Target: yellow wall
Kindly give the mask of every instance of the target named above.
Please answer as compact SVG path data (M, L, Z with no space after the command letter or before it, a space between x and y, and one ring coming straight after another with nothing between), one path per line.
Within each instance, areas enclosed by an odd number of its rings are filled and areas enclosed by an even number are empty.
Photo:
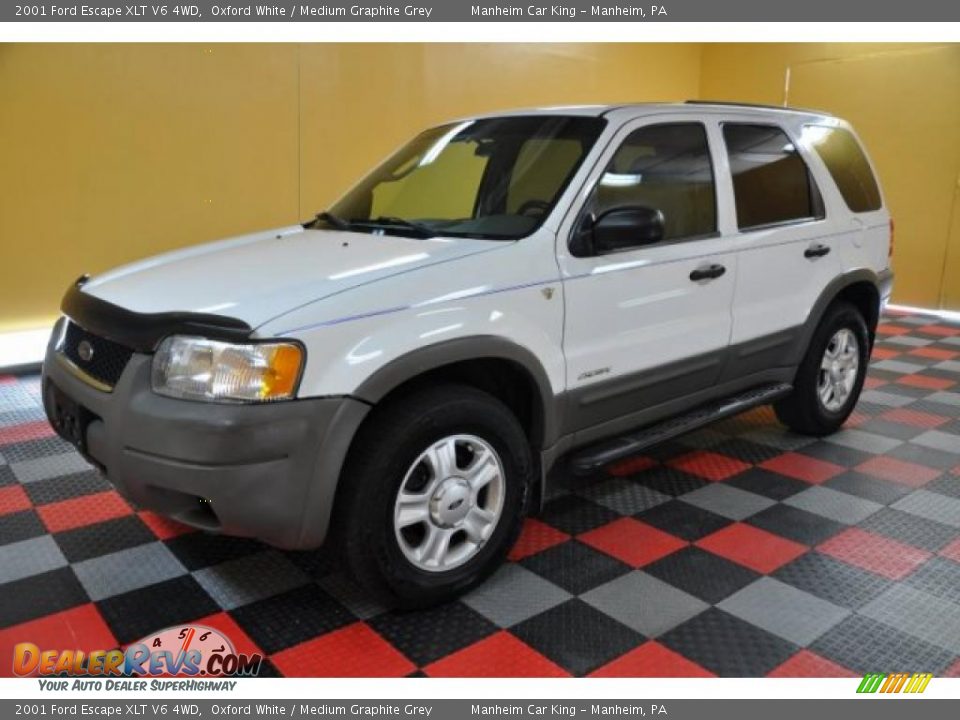
M704 47L701 92L703 98L730 99L825 109L853 122L878 168L886 198L896 222L895 285L894 300L904 304L960 310L960 45L856 44L717 44Z
M860 127L877 162L898 222L898 301L960 308L960 213L957 209L960 115L959 47L868 45L535 44L90 45L5 44L0 53L0 331L49 323L67 284L82 272L95 272L160 251L251 230L295 222L324 207L377 160L422 127L473 112L532 105L714 98L780 103L784 98L786 68L792 69L791 102L815 104L848 116ZM826 59L857 58L841 72ZM855 86L862 71L871 79L866 93ZM909 100L889 92L889 74ZM918 133L904 134L902 128L921 119Z

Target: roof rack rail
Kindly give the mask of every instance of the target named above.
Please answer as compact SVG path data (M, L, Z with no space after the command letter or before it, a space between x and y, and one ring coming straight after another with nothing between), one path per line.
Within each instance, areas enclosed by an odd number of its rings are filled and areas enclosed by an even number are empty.
M780 111L804 113L829 114L822 111L776 105L757 103L710 100L703 100L689 99L684 101L685 104L698 105L740 107L758 109L767 109Z

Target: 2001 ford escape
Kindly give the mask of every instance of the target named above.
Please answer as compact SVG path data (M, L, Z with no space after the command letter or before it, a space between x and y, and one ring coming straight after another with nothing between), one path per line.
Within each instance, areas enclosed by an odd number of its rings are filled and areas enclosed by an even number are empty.
M879 314L890 292L891 223L868 160L846 122L814 112L704 103L548 109L471 118L425 131L391 156L327 211L309 223L177 251L78 282L68 290L44 362L44 402L50 421L133 502L206 530L255 537L284 548L313 548L332 535L357 579L390 602L408 606L435 603L478 583L502 560L554 462L567 457L573 472L589 472L657 441L757 404L774 402L778 418L798 432L826 435L844 423L859 395Z

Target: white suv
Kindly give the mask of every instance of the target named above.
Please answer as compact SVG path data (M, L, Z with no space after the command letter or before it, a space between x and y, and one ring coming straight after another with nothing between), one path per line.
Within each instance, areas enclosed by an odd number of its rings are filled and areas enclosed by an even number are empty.
M470 118L426 130L401 148L314 221L177 251L78 281L68 290L44 363L44 402L51 422L134 503L206 530L254 537L284 548L317 548L329 534L355 576L380 597L405 607L439 602L478 583L502 561L528 512L543 496L548 470L563 456L573 472L589 473L654 443L754 405L774 402L778 417L795 431L819 435L835 432L849 415L860 392L879 314L890 293L891 222L869 162L848 123L816 112L710 103L540 109Z

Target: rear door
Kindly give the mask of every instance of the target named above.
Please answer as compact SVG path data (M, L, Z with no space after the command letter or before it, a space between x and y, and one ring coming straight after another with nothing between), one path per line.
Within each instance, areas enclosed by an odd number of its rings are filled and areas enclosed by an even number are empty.
M564 346L569 394L567 430L580 430L618 419L629 423L630 415L710 387L720 373L731 330L731 308L737 272L736 253L719 231L716 191L715 137L709 127L686 114L649 117L629 122L618 132L588 179L582 201L571 209L558 234L558 260L564 281L565 313ZM658 242L605 253L583 252L570 242L607 210L639 205L663 212L665 236Z
M825 212L822 195L806 160L789 132L781 124L765 120L730 118L718 122L729 170L727 189L736 215L732 234L738 253L738 273L734 301L730 359L722 380L742 378L759 371L790 365L804 322L820 294L840 272L838 237Z

